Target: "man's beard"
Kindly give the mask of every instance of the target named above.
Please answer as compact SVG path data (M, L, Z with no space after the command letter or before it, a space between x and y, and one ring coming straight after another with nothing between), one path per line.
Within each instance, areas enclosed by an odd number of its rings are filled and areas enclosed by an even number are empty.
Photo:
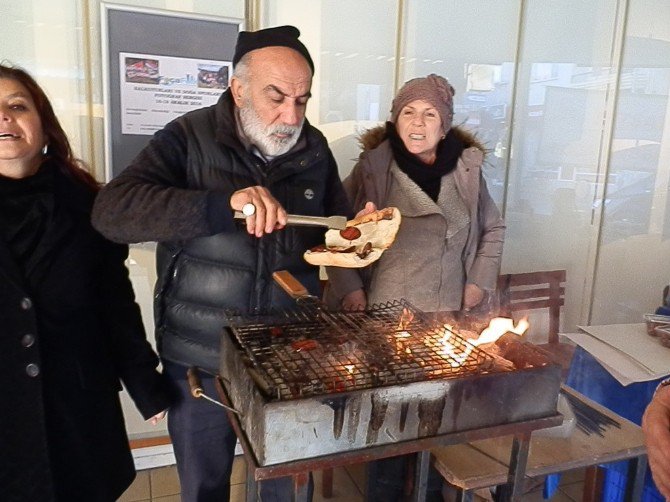
M279 125L264 125L261 119L254 108L250 100L246 100L240 108L239 115L242 129L247 137L251 142L263 155L274 157L287 153L297 142L304 122L304 117L299 126ZM274 134L290 135L284 138L279 138Z

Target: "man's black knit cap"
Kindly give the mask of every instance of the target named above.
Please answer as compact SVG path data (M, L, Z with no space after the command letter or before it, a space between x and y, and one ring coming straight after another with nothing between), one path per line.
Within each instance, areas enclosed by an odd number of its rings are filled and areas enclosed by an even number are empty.
M277 46L281 46L291 48L298 52L305 58L314 74L314 64L307 49L298 38L301 32L294 26L287 25L255 31L244 31L240 32L238 38L233 59L233 67L235 67L241 58L250 51L266 47Z

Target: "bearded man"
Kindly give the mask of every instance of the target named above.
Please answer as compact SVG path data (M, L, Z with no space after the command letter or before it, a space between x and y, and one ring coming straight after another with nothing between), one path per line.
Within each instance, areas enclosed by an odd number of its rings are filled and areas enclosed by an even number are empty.
M236 439L224 409L190 396L186 376L187 368L195 365L211 375L218 373L221 331L225 328L224 310L235 309L241 312L294 306L293 300L272 281L272 272L286 268L313 294L319 294L318 270L301 259L304 251L323 242L323 228L285 226L288 213L322 216L351 215L334 159L323 135L304 119L315 66L295 27L283 26L252 32L240 32L233 59L234 71L230 87L214 106L192 111L164 126L123 172L99 192L93 212L93 225L111 240L126 243L157 241L157 279L155 301L156 339L165 371L173 383L178 402L168 413L168 428L174 447L183 501L229 501L230 477ZM290 500L292 484L285 479L260 483L263 500ZM216 395L212 376L203 378L204 392ZM234 220L234 210L244 210L250 214L245 221Z

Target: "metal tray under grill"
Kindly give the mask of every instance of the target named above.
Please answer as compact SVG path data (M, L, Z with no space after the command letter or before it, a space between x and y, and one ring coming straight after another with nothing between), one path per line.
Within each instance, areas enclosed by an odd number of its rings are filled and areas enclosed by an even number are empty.
M330 312L313 303L303 303L302 308L273 314L229 315L229 323L239 345L251 362L252 370L263 391L269 399L285 400L437 379L461 377L471 373L480 373L492 367L493 362L490 356L440 324L434 322L406 301L402 300L374 306L364 311L354 312Z

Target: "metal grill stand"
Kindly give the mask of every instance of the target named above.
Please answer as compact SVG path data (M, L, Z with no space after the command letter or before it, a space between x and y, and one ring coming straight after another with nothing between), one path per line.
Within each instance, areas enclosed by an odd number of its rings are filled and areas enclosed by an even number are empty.
M420 451L414 500L424 500L430 448L505 435L515 436L509 473L509 499L517 500L516 486L524 475L531 430L555 426L563 420L557 409L561 369L533 346L522 347L515 340L509 345L515 360L513 365L508 351L501 357L512 366L501 366L499 359L479 349L403 301L373 306L361 312L329 312L315 298L289 293L298 299L296 310L238 315L227 313L229 327L222 336L219 392L223 401L239 413L228 412L249 464L248 500L254 500L256 481L289 475L295 479L296 500L306 500L308 472ZM302 286L290 277L282 287L295 292Z
M430 449L440 446L464 443L478 440L511 435L515 438L510 459L507 489L501 500L520 501L527 460L531 431L560 425L563 419L562 415L557 413L551 416L464 431L373 447L265 466L260 465L236 413L227 411L231 423L241 444L247 465L247 477L246 502L257 502L257 481L287 476L292 476L294 481L294 502L307 502L308 498L307 484L309 472L355 464L401 455L420 452L417 463L415 489L411 499L416 502L423 502L426 497L427 478L430 459ZM217 387L222 402L228 406L232 405L222 380L216 379Z

